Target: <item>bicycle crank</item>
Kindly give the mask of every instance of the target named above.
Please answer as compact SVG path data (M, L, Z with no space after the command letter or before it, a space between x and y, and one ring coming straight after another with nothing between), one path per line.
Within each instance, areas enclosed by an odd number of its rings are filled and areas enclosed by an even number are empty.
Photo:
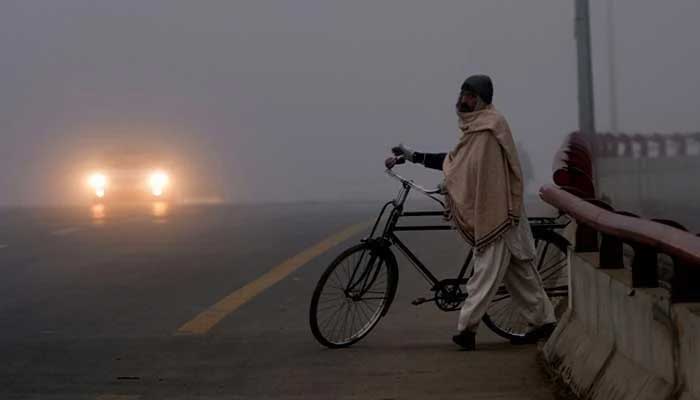
M411 302L412 305L417 306L423 304L427 302L435 301L436 299L435 297L431 298L420 297L415 299Z

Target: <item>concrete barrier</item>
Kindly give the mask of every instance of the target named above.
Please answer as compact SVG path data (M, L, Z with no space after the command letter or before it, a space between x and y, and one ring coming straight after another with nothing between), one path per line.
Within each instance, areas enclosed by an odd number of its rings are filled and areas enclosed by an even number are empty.
M661 288L645 289L631 289L631 271L598 269L598 253L573 253L570 258L571 296L570 306L554 333L543 348L544 357L551 369L582 399L669 399L700 400L700 303L670 303L667 290Z

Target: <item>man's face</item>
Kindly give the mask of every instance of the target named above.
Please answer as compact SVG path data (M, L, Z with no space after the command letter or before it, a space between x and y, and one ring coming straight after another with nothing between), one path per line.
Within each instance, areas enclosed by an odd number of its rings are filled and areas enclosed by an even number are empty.
M473 112L476 107L477 103L477 97L474 93L467 91L460 93L460 95L457 102L456 107L459 112Z

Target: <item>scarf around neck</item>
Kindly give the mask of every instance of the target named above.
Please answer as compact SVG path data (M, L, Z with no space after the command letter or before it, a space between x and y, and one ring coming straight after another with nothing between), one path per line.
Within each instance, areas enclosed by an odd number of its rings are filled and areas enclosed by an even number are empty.
M466 241L478 251L496 240L520 219L523 199L523 182L520 164L514 141L506 120L491 104L480 110L468 113L458 113L461 136L457 145L446 157L443 166L449 215Z

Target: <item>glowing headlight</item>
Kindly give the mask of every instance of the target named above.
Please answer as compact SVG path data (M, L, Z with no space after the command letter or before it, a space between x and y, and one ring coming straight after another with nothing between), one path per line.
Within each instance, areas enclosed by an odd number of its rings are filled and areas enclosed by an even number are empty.
M107 183L107 177L103 174L99 173L95 173L90 176L88 180L89 185L95 189L102 188L106 187Z
M104 189L107 185L107 176L103 174L97 173L96 174L92 174L88 179L88 184L94 189Z
M151 192L154 196L162 196L164 189L169 183L169 178L168 174L162 171L155 171L150 175L149 180L149 184Z
M105 191L107 184L107 178L105 174L99 173L94 173L88 177L88 184L94 191L95 195L99 198L105 197Z

